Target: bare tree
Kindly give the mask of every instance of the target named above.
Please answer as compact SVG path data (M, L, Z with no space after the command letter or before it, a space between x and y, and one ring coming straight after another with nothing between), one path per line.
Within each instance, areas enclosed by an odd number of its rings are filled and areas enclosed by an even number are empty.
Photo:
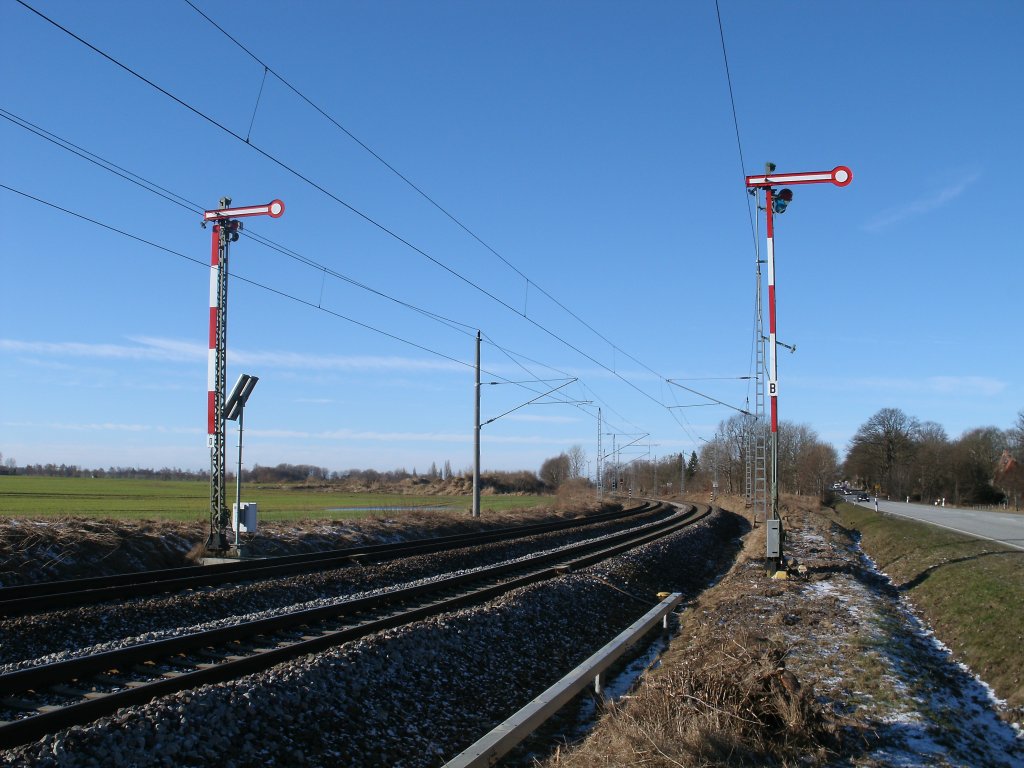
M805 448L797 460L797 469L796 473L802 486L808 490L813 492L820 498L825 499L826 490L837 475L839 463L837 451L833 446L815 439L807 444Z
M583 477L585 474L587 459L586 453L582 446L576 444L569 448L567 455L569 462L569 477L574 478Z
M541 466L539 474L541 479L546 485L556 489L566 480L570 478L570 460L567 454L563 453L555 457L546 459Z
M992 485L1002 452L1007 448L1005 434L996 427L975 428L964 433L953 445L953 458L954 496L958 503L992 504L1003 501L1003 494Z
M918 420L895 408L885 408L876 413L863 424L851 440L846 463L846 473L868 484L877 484L890 494L901 497L910 485L910 473L920 427Z
M930 421L919 424L917 443L911 472L912 488L916 490L915 496L919 495L922 501L929 501L953 495L952 488L950 484L952 460L951 444L945 431L939 424Z
M1016 424L1008 430L1007 435L1008 449L1015 458L1020 462L1024 462L1024 409L1018 413Z

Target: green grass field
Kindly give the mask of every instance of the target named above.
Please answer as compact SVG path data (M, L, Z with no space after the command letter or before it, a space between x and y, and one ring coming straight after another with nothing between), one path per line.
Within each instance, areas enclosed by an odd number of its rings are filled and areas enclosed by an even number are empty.
M11 517L79 516L112 519L166 520L185 521L206 519L209 513L209 484L205 481L173 481L96 478L65 478L0 475L0 515ZM472 504L469 496L423 496L377 493L346 493L320 489L267 487L252 484L242 486L242 500L258 502L261 520L336 519L369 516L379 510L414 507L443 507L468 510ZM501 510L537 507L552 504L553 496L488 496L481 497L482 510ZM235 488L233 483L228 483L228 497L233 501Z
M836 508L843 526L860 531L862 547L923 614L935 630L938 637L1013 706L1024 707L1024 656L1021 652L1024 628L1024 552L926 524L880 514L860 506L840 503Z

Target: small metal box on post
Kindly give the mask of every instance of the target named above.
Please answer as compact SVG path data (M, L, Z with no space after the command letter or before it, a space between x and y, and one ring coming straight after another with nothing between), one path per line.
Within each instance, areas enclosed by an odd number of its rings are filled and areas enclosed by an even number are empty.
M775 518L769 518L766 524L766 541L767 539L766 555L768 559L776 560L782 557L784 550L784 531L781 519Z

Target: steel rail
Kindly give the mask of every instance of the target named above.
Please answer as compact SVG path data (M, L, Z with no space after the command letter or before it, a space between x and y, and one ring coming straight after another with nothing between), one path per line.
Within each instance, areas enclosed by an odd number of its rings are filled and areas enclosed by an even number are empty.
M396 543L363 545L315 553L307 553L211 566L193 566L0 588L0 616L11 616L96 603L108 600L150 595L248 580L263 579L332 569L358 562L376 562L512 539L573 528L594 525L639 516L656 508L649 502L638 507L559 521L419 539Z
M25 668L0 675L0 696L9 697L0 705L13 710L19 705L13 694L33 693L46 696L55 685L64 697L77 688L80 699L65 705L46 705L27 717L0 723L0 748L7 748L28 742L71 725L82 724L126 706L143 703L155 697L211 683L221 682L262 670L295 657L317 652L367 635L491 599L510 590L576 570L681 529L708 514L711 509L702 505L635 529L472 572L375 595L261 619L247 623L189 634L51 664ZM121 689L109 692L90 692L83 689L97 685L89 679L112 672L122 676L138 675L139 666L149 664L143 680L116 681ZM188 654L220 657L214 662L190 661ZM347 621L355 623L341 627L316 627L326 622ZM285 639L275 634L302 631L301 639ZM171 663L175 670L160 670L159 665ZM242 640L257 648L239 647ZM372 614L384 610L392 611L384 616Z
M507 719L497 725L454 758L446 762L442 768L484 768L493 765L581 692L659 623L667 629L667 615L679 605L683 597L681 593L672 593L588 658Z

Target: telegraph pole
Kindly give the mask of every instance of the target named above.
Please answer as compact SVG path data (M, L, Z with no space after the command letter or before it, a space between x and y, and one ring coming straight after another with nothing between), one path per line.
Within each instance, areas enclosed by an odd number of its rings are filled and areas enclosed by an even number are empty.
M474 431L474 463L472 508L471 517L480 517L480 441L481 425L480 420L481 386L480 374L481 360L481 333L479 329L476 336L475 377L475 408Z
M275 200L265 205L242 208L229 208L232 199L225 197L220 200L220 209L204 211L203 226L213 221L211 253L207 419L208 446L210 450L210 532L206 546L207 550L222 552L228 550L230 546L226 532L229 526L229 513L226 497L226 450L225 427L227 303L229 243L237 241L243 224L237 218L262 215L278 218L284 213L284 202Z
M596 469L597 475L596 479L597 493L597 498L599 502L603 501L604 485L604 467L602 441L602 431L603 427L602 410L599 406L598 410L597 423L598 428L597 437L597 448Z
M784 564L784 532L779 511L778 456L778 411L777 406L778 392L776 306L774 231L773 215L783 213L793 198L793 193L787 187L776 192L774 186L784 184L832 183L837 186L847 186L852 180L852 171L847 166L838 166L829 171L788 174L775 174L776 165L767 162L765 175L746 177L746 187L765 190L769 317L769 356L768 393L770 400L771 422L771 511L766 523L766 564L769 575L774 576Z
M681 498L685 492L685 485L687 465L684 452L680 451L680 458L681 467L680 474L680 490L679 492Z

